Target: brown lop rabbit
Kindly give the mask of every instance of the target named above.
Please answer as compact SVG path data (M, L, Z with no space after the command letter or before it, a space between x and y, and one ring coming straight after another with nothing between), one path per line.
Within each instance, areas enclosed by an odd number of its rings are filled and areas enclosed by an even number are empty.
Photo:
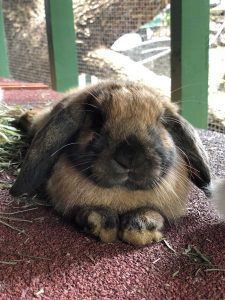
M200 140L194 128L183 118L177 113L177 107L164 98L155 90L140 83L105 81L71 93L55 105L46 109L34 109L26 113L20 118L20 122L32 137L32 142L26 156L19 175L11 191L12 195L17 196L25 193L31 194L43 185L55 209L63 216L70 219L80 229L97 237L104 242L113 242L119 238L128 243L136 245L145 245L162 238L162 231L166 220L172 221L181 216L185 213L187 197L192 182L210 197L212 193L211 182L207 156ZM219 198L225 192L223 182L221 190Z

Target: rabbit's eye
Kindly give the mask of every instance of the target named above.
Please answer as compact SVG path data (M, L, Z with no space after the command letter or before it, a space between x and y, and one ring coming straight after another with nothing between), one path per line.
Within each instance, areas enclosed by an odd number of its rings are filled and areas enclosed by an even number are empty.
M108 141L105 135L100 133L95 132L94 134L94 138L92 144L93 150L96 152L101 152L104 148L105 150L105 148L108 143Z

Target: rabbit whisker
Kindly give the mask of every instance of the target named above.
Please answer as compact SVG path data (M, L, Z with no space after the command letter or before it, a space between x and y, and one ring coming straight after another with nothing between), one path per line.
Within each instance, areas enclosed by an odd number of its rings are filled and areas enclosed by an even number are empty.
M182 162L183 166L186 166L191 173L192 174L194 174L197 178L201 179L200 175L197 174L199 174L199 170L195 169L197 168L192 167L189 159L185 152L179 147L177 145L177 147L186 158L187 160L187 162Z
M191 167L191 163L188 156L187 155L180 147L176 145L176 149L177 147L178 149L185 158L186 158L188 165L189 166Z
M189 84L183 85L178 88L171 90L171 93L173 93L180 90L185 88L189 88L194 86L198 86L202 84L202 81L198 82L197 82Z
M72 167L75 167L87 164L93 162L90 160L88 161L87 161L77 164L73 164Z
M165 202L165 199L166 191L162 185L159 185L159 181L158 183L155 179L155 184L156 186L154 190L153 188L153 191L157 198L161 207L165 206L163 204L163 199ZM172 212L169 206L169 209L172 215L174 214ZM168 221L170 225L170 221L168 219Z
M167 180L163 179L162 182L162 188L164 192L164 194L167 194L168 193L168 189L172 193L177 200L179 205L180 205L181 208L183 208L183 206L178 195L177 194L174 190L173 187L171 190L171 185ZM177 220L176 219L175 215L171 206L169 204L168 207L172 216L173 221Z
M93 167L91 166L93 165L90 166L86 168L81 170L81 172L83 172ZM89 177L90 177L90 176L89 175Z
M102 137L102 135L101 134L97 132L93 132L94 134L100 137Z
M166 189L165 184L164 186L163 181L161 181L159 186L159 184L158 183L158 187L156 195L158 194L161 198L162 200L160 202L161 207L164 207L163 201L165 203L167 192L168 194L168 189ZM172 209L169 204L168 202L168 209L170 212L173 220L175 220L175 216ZM171 225L170 221L168 219L169 224Z
M86 153L88 154L79 154L81 153L77 154L76 152L72 153L67 153L67 157L76 157L77 161L82 160L85 158L89 158L91 159L95 157L97 157L97 155L95 154Z
M61 147L52 154L51 153L51 157L52 157L56 154L61 150L67 147L73 145L77 145L81 143L70 143L68 144L67 144Z
M89 90L87 90L87 93L93 97L97 102L99 102L99 98L95 95ZM97 108L96 105L95 108Z
M162 118L165 123L169 123L166 121L173 121L173 122L178 124L181 125L181 121L180 121L177 119L165 116L162 117Z

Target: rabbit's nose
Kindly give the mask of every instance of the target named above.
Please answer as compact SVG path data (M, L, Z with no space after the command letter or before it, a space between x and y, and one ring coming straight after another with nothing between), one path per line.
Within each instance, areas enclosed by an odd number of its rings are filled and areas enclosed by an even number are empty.
M129 170L131 166L130 159L121 157L117 155L118 156L114 157L114 160L121 169Z
M138 140L133 138L129 138L129 139L125 141L120 143L115 152L113 156L113 158L122 168L127 169L133 169L139 167L144 164L145 160L145 154L143 148L141 144Z
M130 153L122 154L116 154L118 155L114 156L114 159L122 168L127 169L133 169L139 167L143 164L145 160L144 159L144 155L145 154L136 152L131 155Z

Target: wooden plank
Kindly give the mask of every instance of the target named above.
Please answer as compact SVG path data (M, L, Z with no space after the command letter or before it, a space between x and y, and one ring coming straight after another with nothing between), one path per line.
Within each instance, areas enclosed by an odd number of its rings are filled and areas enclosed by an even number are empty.
M73 14L72 4L72 0L45 0L46 20L49 52L52 82L52 86L55 90L60 91L64 91L70 88L78 85L77 53L75 41L74 21Z
M0 88L6 90L14 90L19 89L34 90L45 89L49 89L48 85L47 85L40 83L33 83L13 82L9 81L11 82L0 82Z
M3 77L10 77L9 65L7 53L7 46L5 33L4 20L2 6L2 0L0 0L0 76Z
M171 0L171 66L172 88L171 96L173 101L180 103L181 114L195 126L199 128L207 128L208 124L208 56L209 34L209 0L203 0L199 1L193 0Z

